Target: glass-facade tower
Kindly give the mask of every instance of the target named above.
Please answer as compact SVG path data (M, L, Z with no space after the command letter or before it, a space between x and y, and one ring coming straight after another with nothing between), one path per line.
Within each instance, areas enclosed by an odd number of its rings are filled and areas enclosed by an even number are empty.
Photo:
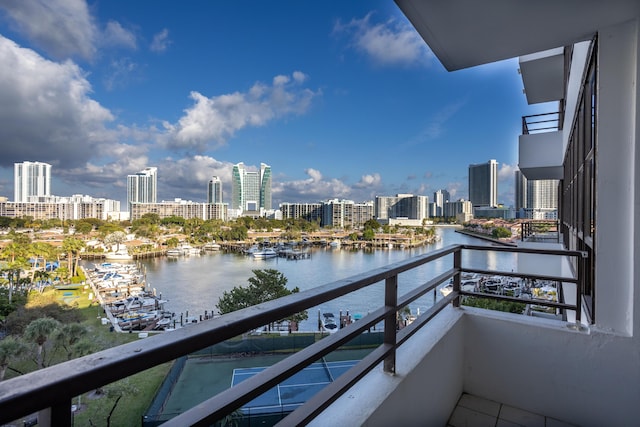
M242 212L248 211L257 212L261 210L271 210L272 206L271 193L271 167L261 162L260 171L249 171L242 162L234 165L232 173L232 197L231 208L237 211Z
M494 207L498 205L497 200L497 164L496 160L492 160L483 164L473 164L469 166L469 175L468 179L469 187L469 199L474 207L486 206L490 207Z

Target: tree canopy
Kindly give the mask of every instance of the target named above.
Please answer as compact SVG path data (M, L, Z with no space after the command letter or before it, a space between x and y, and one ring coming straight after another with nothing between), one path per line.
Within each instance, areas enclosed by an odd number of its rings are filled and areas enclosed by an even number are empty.
M239 285L229 291L225 291L219 299L216 307L221 314L225 314L268 301L299 292L299 288L296 287L290 290L286 287L287 283L287 279L280 271L273 269L266 269L262 270L256 269L252 271L255 276L248 279L249 285L244 287ZM308 318L308 312L304 311L286 319L299 322Z

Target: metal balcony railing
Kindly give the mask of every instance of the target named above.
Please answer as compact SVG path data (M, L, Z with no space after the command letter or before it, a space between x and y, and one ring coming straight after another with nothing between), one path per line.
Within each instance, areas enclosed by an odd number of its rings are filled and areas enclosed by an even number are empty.
M0 383L0 425L39 411L39 425L72 426L71 402L74 397L102 386L223 341L384 280L384 301L380 301L382 306L361 319L279 362L258 374L188 410L162 425L169 426L208 426L280 383L287 378L373 327L379 322L384 321L384 336L383 343L347 372L329 384L303 405L287 416L281 423L288 425L301 425L316 417L335 400L382 361L384 372L395 373L396 349L450 303L459 307L461 296L472 295L509 301L526 301L511 296L473 293L461 291L461 274L465 272L576 283L576 304L536 299L535 304L563 310L575 310L577 323L580 323L582 286L586 254L580 251L540 250L506 247L463 245L453 245L358 275L262 304L251 307L170 332L126 344L20 376ZM575 258L576 271L572 278L468 268L462 265L463 251L490 251L541 254ZM407 327L396 330L397 313L404 307L453 278L453 291L419 316ZM444 258L449 258L450 268L401 296L397 294L399 274Z
M522 118L522 135L556 131L562 129L563 112L549 112L551 113L546 113L524 116Z
M559 221L551 221L541 220L539 221L533 221L523 222L521 225L521 241L542 242L553 242L558 243L560 242Z

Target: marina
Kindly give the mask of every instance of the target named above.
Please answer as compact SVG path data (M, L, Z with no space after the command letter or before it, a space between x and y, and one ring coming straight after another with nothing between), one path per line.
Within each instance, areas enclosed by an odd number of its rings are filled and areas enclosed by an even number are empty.
M356 249L340 246L273 246L269 256L260 256L265 248L257 246L246 248L243 252L227 251L222 248L197 252L183 247L181 255L145 259L129 263L95 263L83 261L95 292L100 299L110 323L118 332L131 330L150 332L174 329L214 317L217 313L216 305L223 293L237 287L246 286L255 269L276 269L287 278L287 288L297 287L302 291L316 287L455 243L477 243L478 239L458 233L452 228L443 228L436 230L440 238L435 244L415 248L401 249L380 248L376 249ZM370 312L382 295L383 283L366 293L357 291L335 301L331 305L309 308L307 320L302 321L295 329L302 331L322 331L324 323L318 313L352 313L351 317L356 319ZM554 287L549 284L529 284L510 282L508 278L476 278L464 277L461 289L471 292L485 292L516 296L527 293L529 297L546 298L554 295ZM471 260L479 268L487 267L504 271L514 271L518 258L513 254L486 252ZM437 263L407 274L398 284L400 292L406 292L430 274L440 274L445 267ZM451 284L445 282L439 291L420 298L407 309L406 318L413 318L430 307L451 289Z

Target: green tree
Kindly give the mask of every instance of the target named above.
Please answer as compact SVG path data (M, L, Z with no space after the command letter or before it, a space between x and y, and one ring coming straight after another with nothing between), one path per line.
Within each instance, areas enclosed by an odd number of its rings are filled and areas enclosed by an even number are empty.
M56 332L54 337L55 345L63 348L67 355L67 359L70 360L86 351L85 346L79 344L84 344L82 340L88 333L88 330L86 326L79 323L70 323L66 324L63 324Z
M87 221L81 220L83 221L80 221L76 222L75 229L75 234L89 234L93 229L93 224Z
M37 346L37 364L39 368L44 368L45 352L46 354L45 344L49 338L53 335L60 326L60 322L52 318L47 317L43 317L34 320L28 325L24 332L24 338L30 342L34 342Z
M116 244L116 253L120 248L120 244L124 243L126 240L126 234L122 231L117 231L112 233L105 236L104 241L105 244L110 246L114 244Z
M165 241L166 245L166 246L170 248L174 248L178 246L180 243L179 239L175 237L171 237Z
M245 287L237 286L229 291L225 291L219 300L216 306L220 313L224 314L289 295L300 292L298 286L291 290L287 289L287 279L280 271L273 269L267 269L261 270L257 269L252 271L255 276L248 279L249 286ZM299 322L308 318L308 312L304 311L287 318L287 320Z
M380 223L377 220L373 219L369 219L363 224L363 228L366 229L371 229L374 231L379 230L381 227Z
M12 336L8 336L1 340L0 341L0 381L3 380L7 369L12 362L19 360L28 352L28 346L18 338Z
M374 240L375 238L375 233L373 229L368 228L363 231L362 236L363 240L370 241Z
M512 234L510 230L504 227L495 227L492 232L492 236L496 238L509 238L513 235Z

